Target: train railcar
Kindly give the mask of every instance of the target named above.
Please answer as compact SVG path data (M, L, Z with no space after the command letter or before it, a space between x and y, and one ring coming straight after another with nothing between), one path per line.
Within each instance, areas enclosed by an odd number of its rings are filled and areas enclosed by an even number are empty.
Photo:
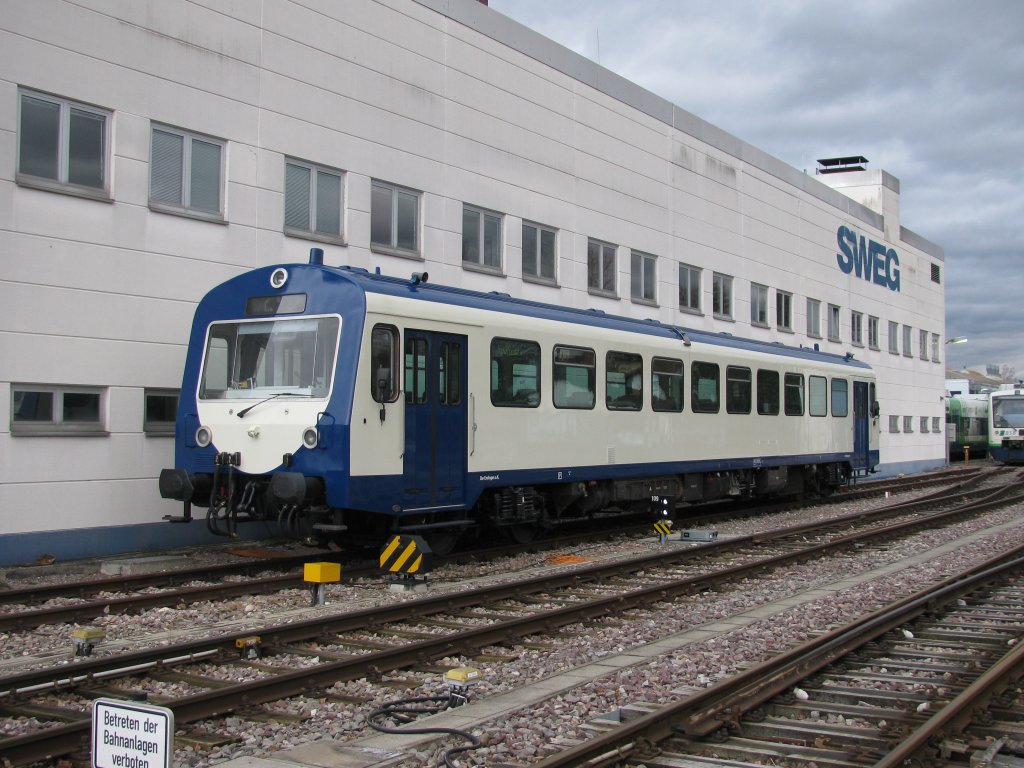
M989 424L989 441L988 448L990 456L998 462L1009 464L1024 464L1024 389L1019 385L1012 389L998 390L990 393Z
M438 551L448 551L461 534L498 529L521 541L566 520L586 518L606 509L635 510L662 496L684 503L727 497L827 492L878 464L878 408L872 369L854 358L662 324L430 284L425 274L407 280L322 264L322 254L314 248L309 262L254 269L212 289L198 304L188 347L176 427L175 467L160 472L160 495L183 502L183 514L167 519L191 522L193 505L205 508L210 531L233 536L246 520L276 520L303 538L371 544L397 532L419 532Z
M947 397L946 402L946 416L948 451L950 459L980 458L986 454L988 446L989 400L988 395L974 394L965 394Z

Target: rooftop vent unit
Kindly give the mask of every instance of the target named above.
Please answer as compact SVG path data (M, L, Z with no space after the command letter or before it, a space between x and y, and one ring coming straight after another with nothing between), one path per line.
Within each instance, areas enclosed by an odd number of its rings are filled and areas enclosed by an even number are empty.
M860 156L852 156L848 157L817 159L818 167L815 174L829 174L856 171L864 171L868 162L867 158Z

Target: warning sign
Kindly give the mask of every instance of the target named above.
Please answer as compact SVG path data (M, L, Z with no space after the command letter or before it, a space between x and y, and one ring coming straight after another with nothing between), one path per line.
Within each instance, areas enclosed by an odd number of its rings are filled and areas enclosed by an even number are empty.
M94 702L92 737L92 768L170 768L173 754L173 741L174 723L173 712L168 708L109 699L99 699Z

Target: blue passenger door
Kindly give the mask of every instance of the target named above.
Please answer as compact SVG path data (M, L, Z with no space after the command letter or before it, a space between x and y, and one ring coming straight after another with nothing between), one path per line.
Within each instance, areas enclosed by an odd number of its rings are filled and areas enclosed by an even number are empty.
M467 341L465 336L410 329L405 332L405 439L402 507L404 511L456 508L463 504L466 463L467 408L466 399L466 371Z
M854 431L853 449L854 453L852 464L855 469L869 467L870 433L870 421L871 423L869 388L868 383L854 381L853 399Z

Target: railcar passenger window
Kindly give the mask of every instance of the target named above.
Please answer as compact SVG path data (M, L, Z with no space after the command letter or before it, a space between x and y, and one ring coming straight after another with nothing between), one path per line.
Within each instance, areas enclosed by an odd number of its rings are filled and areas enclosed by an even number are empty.
M405 390L406 404L421 404L427 401L427 339L407 339L405 359Z
M789 416L802 416L804 412L804 378L802 374L790 373L786 373L784 382L785 390L785 414Z
M728 366L726 373L726 407L728 413L743 414L750 414L752 394L751 387L751 369L744 367Z
M502 338L493 338L491 344L491 363L490 396L492 405L506 407L538 407L540 403L540 346L534 342Z
M825 377L817 376L809 376L809 406L808 411L811 416L827 416L827 382Z
M718 413L720 409L719 396L719 365L705 362L693 362L691 366L691 409L696 413Z
M761 415L779 415L779 374L775 371L759 369L757 373L757 412Z
M606 406L613 410L640 410L642 406L643 359L640 355L629 353L609 351L606 356Z
M661 358L654 358L652 362L651 403L653 411L681 412L683 408L683 364L681 360Z
M371 353L370 378L371 394L375 402L394 402L399 394L396 378L399 369L398 356L398 331L396 327L387 325L376 325L371 332Z
M555 346L553 352L553 402L556 408L593 409L596 399L596 353L590 349L561 346Z
M848 382L844 379L832 379L831 404L831 412L834 417L847 417L849 410Z

